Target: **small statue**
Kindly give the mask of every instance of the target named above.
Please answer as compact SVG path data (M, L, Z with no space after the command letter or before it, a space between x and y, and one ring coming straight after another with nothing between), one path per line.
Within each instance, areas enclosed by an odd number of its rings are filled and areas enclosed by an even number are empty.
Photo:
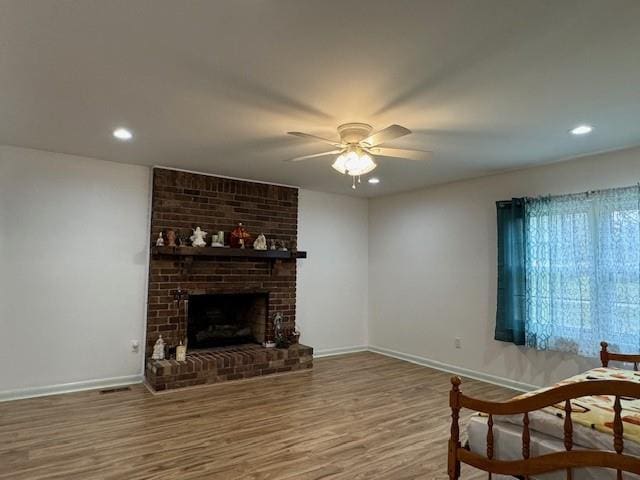
M276 250L277 246L276 248L276 241L273 239L271 239L270 242L270 250Z
M220 236L220 232L216 234L212 234L211 239L211 247L222 247L224 246L223 241L223 236L221 240Z
M159 247L163 247L164 245L163 233L161 232L160 232L156 241L156 246Z
M176 348L176 360L181 362L186 360L186 345L183 345L182 339L179 344Z
M162 335L160 335L154 346L153 350L152 359L157 360L164 360L165 356L165 343L162 337Z
M253 247L256 250L267 250L267 243L265 235L260 233L254 242Z
M288 339L291 344L297 344L299 343L299 339L301 335L300 331L295 327L289 333Z
M287 245L285 241L281 241L279 250L282 251L287 251Z
M232 230L230 237L230 241L231 247L244 249L246 245L251 237L250 235L244 227L242 223L239 223L237 227Z
M202 247L206 246L206 243L204 239L206 237L207 233L207 232L201 230L198 226L194 231L193 229L193 234L190 238L193 247Z
M274 338L277 348L287 348L289 345L288 339L287 339L284 331L283 322L283 317L281 313L276 313L274 320Z
M170 229L166 231L167 245L170 247L175 247L177 246L176 241L176 233L174 230Z

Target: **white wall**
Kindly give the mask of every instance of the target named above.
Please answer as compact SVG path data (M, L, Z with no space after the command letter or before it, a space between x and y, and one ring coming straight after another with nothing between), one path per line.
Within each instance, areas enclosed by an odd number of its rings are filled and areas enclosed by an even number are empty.
M529 384L543 385L587 368L593 361L563 354L533 351L493 341L496 273L495 201L516 196L573 192L634 184L640 180L640 148L512 173L444 185L419 191L371 200L300 190L298 248L309 251L309 258L298 263L297 317L303 340L321 354L347 350L367 344ZM149 168L13 147L0 147L0 386L0 399L11 390L48 391L49 386L79 382L88 385L133 380L142 374L142 354L131 353L130 340L143 339L145 317ZM463 349L454 349L454 337L462 337Z
M85 387L125 383L142 378L142 353L131 353L131 341L137 339L144 345L150 181L150 169L87 158L0 145L0 343L0 399ZM321 354L366 345L368 269L367 236L368 209L366 200L302 190L300 194L299 223L299 248L309 250L309 259L299 261L297 313L303 341L312 346Z
M117 383L138 377L141 373L142 353L131 353L131 339L143 340L146 294L149 182L149 168L27 149L0 146L0 397L8 391L27 389L31 392L47 392L47 386L76 382Z
M369 207L369 291L370 307L369 336L371 345L533 385L544 385L587 369L596 361L558 353L540 352L494 341L496 290L496 223L495 202L513 197L568 193L634 184L640 181L640 148L574 160L543 167L444 185L428 189L371 200ZM454 337L462 338L462 349L454 349Z
M301 342L314 347L319 355L343 351L367 345L368 289L368 200L338 195L301 190L299 196L299 222L298 249L309 251L309 257L298 262L297 310L296 315L298 326L302 333Z

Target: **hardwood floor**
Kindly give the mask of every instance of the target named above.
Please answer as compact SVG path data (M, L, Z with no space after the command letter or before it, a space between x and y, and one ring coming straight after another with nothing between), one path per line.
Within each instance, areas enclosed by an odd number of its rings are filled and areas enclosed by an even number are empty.
M446 444L449 426L448 392L450 375L369 352L315 360L313 371L250 381L231 383L155 396L138 384L129 391L105 394L95 391L0 403L0 479L23 480L55 479L74 480L208 479L287 480L358 480L446 479ZM490 399L505 399L513 395L513 391L467 379L462 386L464 392ZM475 473L463 471L463 478L475 478Z

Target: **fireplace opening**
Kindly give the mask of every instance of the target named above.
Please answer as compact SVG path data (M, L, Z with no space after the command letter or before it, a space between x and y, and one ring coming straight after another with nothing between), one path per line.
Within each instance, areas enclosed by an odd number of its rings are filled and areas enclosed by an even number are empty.
M213 294L193 295L189 296L187 331L188 344L189 350L227 346L250 343L264 343L268 298L268 293L240 293L238 294Z

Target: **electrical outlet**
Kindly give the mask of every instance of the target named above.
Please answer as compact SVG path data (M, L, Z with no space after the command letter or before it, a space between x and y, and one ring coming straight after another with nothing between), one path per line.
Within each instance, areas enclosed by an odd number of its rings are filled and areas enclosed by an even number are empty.
M137 340L132 340L131 343L131 349L133 353L138 353L139 351L139 346L140 348L139 341Z
M456 349L460 349L462 348L461 339L462 338L456 337L454 342L455 346Z

